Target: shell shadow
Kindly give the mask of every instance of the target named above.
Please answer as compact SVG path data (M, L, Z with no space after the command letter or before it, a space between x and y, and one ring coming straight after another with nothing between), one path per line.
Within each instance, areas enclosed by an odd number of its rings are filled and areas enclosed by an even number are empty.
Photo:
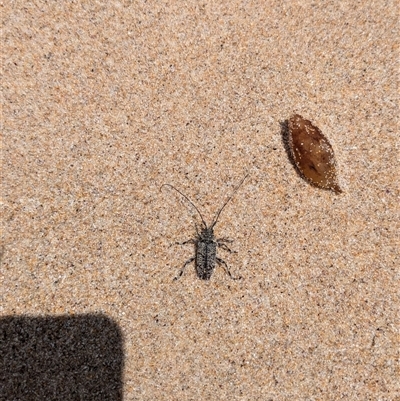
M299 170L296 164L291 151L289 143L289 120L287 119L282 122L279 123L281 127L281 140L287 155L289 161L292 165L298 176L305 181L310 184L305 178L304 176Z

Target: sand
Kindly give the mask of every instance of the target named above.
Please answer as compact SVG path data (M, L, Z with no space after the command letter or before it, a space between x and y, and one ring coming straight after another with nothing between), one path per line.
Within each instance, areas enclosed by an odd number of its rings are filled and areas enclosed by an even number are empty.
M2 7L2 226L0 291L0 399L39 400L339 400L399 400L399 123L399 10L396 1L337 1L315 2L307 1L121 2L6 2ZM319 127L334 148L342 195L312 187L298 175L285 149L284 134L288 119L296 112ZM209 281L199 280L192 263L175 282L183 263L194 255L193 245L174 245L194 237L201 218L186 200L164 183L172 184L194 201L208 224L246 173L250 175L222 213L215 227L215 236L235 240L229 246L236 254L218 248L218 256L226 261L232 274L243 279L234 281L217 265Z

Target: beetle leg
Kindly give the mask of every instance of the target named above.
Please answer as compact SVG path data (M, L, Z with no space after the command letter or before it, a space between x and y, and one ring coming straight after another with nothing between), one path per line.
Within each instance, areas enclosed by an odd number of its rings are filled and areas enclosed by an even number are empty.
M225 243L221 243L217 241L217 246L231 253L237 253L236 251L232 251Z
M218 241L216 242L225 243L233 243L234 241L234 240L227 238L221 238L216 240Z
M196 242L196 240L195 239L192 239L188 240L184 242L177 242L172 245L185 245L190 243L195 244Z
M178 280L182 275L187 265L194 261L195 259L195 257L193 257L191 258L185 262L178 276L174 278L174 281Z
M242 279L242 277L241 276L237 277L233 277L229 270L228 266L226 262L220 258L217 257L216 260L219 265L223 265L222 266L227 274L229 275L231 279L236 280Z

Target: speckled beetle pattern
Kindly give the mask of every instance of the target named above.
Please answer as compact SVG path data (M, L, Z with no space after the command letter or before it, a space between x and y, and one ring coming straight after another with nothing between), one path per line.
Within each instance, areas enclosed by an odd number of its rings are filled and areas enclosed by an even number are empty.
M225 207L231 200L249 174L247 174L234 190L232 194L218 211L212 223L208 226L199 210L189 198L175 187L169 184L165 184L161 187L168 186L172 188L182 196L193 206L200 216L202 223L202 225L200 233L196 224L196 237L182 243L176 243L180 245L194 244L195 248L195 256L187 260L184 264L178 276L174 280L180 279L185 269L190 263L195 262L196 275L203 280L209 280L217 264L221 265L229 276L234 280L241 279L241 277L234 277L230 272L227 263L222 259L217 256L217 246L232 253L234 252L227 246L227 243L231 243L233 241L225 238L216 239L214 233L214 228L218 220L221 213Z

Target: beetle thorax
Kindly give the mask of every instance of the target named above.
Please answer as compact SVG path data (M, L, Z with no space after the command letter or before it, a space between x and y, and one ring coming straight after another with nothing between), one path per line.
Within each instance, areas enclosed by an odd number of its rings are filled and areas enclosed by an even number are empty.
M201 230L200 237L202 241L208 241L213 242L214 240L214 235L213 228L211 227L206 227Z

